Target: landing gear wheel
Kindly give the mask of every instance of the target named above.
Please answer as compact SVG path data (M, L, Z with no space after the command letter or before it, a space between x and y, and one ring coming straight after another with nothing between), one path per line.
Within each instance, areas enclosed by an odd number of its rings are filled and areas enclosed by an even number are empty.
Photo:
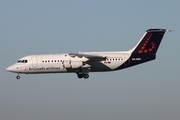
M89 74L77 74L78 78L83 78L88 79L89 78Z
M89 78L89 74L85 74L82 76L86 79L88 79Z
M77 74L78 78L83 78L83 74L78 74L78 76Z
M15 77L18 79L20 79L20 76L18 75Z

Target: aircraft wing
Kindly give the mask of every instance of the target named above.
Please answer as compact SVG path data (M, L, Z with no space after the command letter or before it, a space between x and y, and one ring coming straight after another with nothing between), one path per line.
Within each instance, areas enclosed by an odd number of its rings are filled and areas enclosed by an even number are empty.
M80 58L84 57L90 60L99 61L105 60L106 58L107 57L96 55L88 54L74 53L69 53L68 55L72 57L76 57L76 56Z

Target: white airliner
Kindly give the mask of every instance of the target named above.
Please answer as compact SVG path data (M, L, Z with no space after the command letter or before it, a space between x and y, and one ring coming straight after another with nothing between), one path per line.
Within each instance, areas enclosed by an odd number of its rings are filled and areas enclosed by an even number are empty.
M18 62L14 64L6 69L7 71L17 73L16 79L20 79L19 73L20 74L30 74L51 73L76 73L79 79L80 78L85 78L85 79L89 78L89 72L96 72L113 71L123 69L129 67L146 62L153 60L156 58L156 53L160 44L161 41L165 33L166 32L171 30L161 29L148 29L136 45L131 49L127 51L104 52L90 52L68 53L60 54L38 55L32 55L26 56L17 61Z

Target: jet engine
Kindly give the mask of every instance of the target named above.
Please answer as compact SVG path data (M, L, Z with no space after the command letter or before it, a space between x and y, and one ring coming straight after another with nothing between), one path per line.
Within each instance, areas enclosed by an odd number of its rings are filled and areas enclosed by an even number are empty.
M73 61L67 60L69 61L64 61L63 64L64 68L72 68L73 69L78 68L83 66L83 65L82 61Z

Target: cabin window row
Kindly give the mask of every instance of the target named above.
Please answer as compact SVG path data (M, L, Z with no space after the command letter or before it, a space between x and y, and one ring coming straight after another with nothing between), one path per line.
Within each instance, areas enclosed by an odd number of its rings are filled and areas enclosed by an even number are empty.
M122 58L107 58L106 61L122 61L124 59Z
M64 62L61 60L42 60L42 63L52 62L56 62L54 63L59 62Z
M49 62L47 63L52 62L56 62L54 63L59 62L63 62L63 60L42 60L42 63L46 63ZM107 58L106 61L122 61L124 59L122 58Z

